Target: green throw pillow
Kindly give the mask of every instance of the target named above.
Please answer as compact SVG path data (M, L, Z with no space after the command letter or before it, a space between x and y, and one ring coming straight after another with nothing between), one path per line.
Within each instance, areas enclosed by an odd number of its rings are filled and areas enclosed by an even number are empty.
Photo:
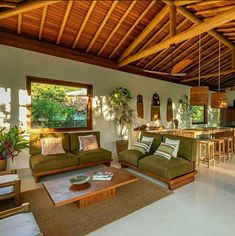
M155 152L154 155L157 155L168 159L172 159L171 158L176 147L176 145L170 144L168 144L161 142L160 146L158 148Z
M132 149L140 151L142 154L146 154L146 151L147 153L149 147L151 144L151 142L144 141L140 140L139 140L137 141L136 141Z

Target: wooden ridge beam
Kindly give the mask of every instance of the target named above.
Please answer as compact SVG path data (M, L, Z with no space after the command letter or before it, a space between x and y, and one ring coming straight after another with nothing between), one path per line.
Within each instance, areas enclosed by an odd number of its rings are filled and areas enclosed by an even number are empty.
M220 2L224 0L211 0L209 1L201 1L187 6L187 8L190 8L201 7L205 6L209 4L215 4Z
M44 27L47 14L48 6L47 4L46 6L44 6L42 14L42 18L41 19L39 32L38 39L41 40Z
M57 39L56 43L57 45L59 44L65 28L66 24L72 8L73 4L73 0L69 0L71 1L68 1L65 13L63 19L60 29Z
M0 12L0 20L4 19L5 18L9 17L22 13L36 9L53 4L60 2L62 0L49 0L51 1L39 0L35 1L31 0L32 1L28 1L18 4L18 6L13 9L11 9Z
M142 19L153 6L156 3L153 1L151 1L149 5L147 7L142 13L131 27L120 41L109 56L109 58L113 58L112 57L116 52L118 49L123 43L134 29Z
M169 8L168 6L165 6L155 17L147 26L137 37L124 52L121 56L119 60L120 61L121 61L133 52L134 50L147 36L159 23L164 17L168 14Z
M164 3L169 4L169 3L174 2L174 3L176 6L180 6L192 4L197 3L202 1L204 0L163 0Z
M211 30L230 21L235 19L235 7L233 7L233 8L229 10L224 12L219 15L212 17L205 22L203 22L191 28L172 37L155 45L133 55L125 59L118 64L119 67L122 67L133 62L138 60L156 53L168 47L170 47L170 45L179 43L203 33Z
M78 32L73 43L72 49L74 49L75 48L82 33L87 23L94 8L97 2L96 0L93 0L89 8L83 21L81 27L80 27Z
M99 35L106 23L110 17L115 8L118 3L118 1L113 1L113 2L110 8L105 16L105 17L102 22L95 34L93 38L88 46L86 50L86 53L88 53L92 47Z
M17 28L17 34L20 35L21 33L22 23L22 19L23 15L21 12L19 15L18 13L18 17Z
M184 8L182 7L178 7L177 9L183 16L187 18L192 22L196 24L200 24L203 23L203 22L190 12ZM209 34L215 38L220 41L224 44L231 48L235 48L234 44L232 43L216 31L212 29L210 30L208 30L208 34Z
M196 12L197 17L198 15L205 16L212 13L215 14L216 14L229 10L235 6L223 6L225 7L221 7L209 9Z
M171 37L175 35L176 35L177 31L176 30L177 19L176 14L176 6L174 2L175 1L169 1L165 2L167 3L169 7L170 19L170 32L169 36Z
M131 11L137 2L138 1L132 1L130 5L123 15L119 20L117 24L108 37L105 42L104 42L97 55L99 56L105 48L113 36L117 31L123 22L126 18L127 16Z

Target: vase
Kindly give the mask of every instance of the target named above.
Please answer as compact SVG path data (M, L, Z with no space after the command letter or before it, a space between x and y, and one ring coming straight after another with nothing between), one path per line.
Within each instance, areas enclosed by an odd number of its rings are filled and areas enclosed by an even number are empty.
M0 160L0 171L6 171L7 161L7 159L3 159L5 160Z
M128 140L116 140L116 147L118 157L120 152L128 149Z

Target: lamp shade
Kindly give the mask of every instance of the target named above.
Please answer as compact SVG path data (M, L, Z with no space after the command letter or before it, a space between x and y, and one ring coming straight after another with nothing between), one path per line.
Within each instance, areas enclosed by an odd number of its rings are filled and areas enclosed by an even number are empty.
M192 87L190 91L190 105L195 106L207 106L208 104L208 96L209 88L205 86L199 86L195 87Z
M215 92L217 93L212 93L211 98L211 108L228 108L228 104L227 95L225 92Z

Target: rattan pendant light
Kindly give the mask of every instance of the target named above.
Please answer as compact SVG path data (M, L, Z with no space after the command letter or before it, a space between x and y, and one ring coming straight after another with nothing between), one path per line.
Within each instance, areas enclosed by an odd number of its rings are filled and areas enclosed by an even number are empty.
M199 35L199 80L198 78L199 83L198 86L194 87L193 86L190 90L190 105L195 106L207 106L208 104L208 96L209 88L206 86L200 86L201 72L201 35Z
M221 69L221 43L219 40L219 66L218 83L218 92L214 93L212 93L211 98L211 108L228 108L228 103L227 96L226 92L220 92L220 85Z

